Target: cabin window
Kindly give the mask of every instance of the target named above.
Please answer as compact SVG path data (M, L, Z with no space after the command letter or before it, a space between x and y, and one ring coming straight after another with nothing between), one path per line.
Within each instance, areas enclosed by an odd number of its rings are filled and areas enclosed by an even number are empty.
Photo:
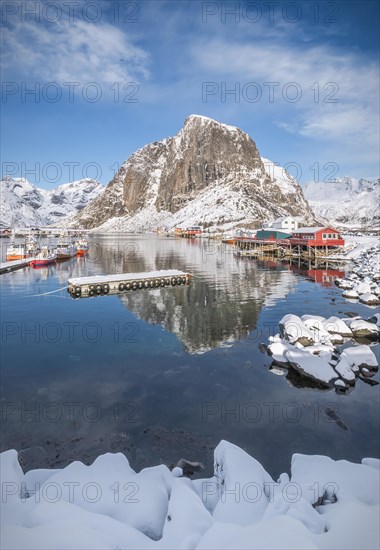
M323 240L324 239L328 238L327 237L327 236L324 232L322 235Z
M331 239L332 238L332 234L330 232L328 235L328 239Z

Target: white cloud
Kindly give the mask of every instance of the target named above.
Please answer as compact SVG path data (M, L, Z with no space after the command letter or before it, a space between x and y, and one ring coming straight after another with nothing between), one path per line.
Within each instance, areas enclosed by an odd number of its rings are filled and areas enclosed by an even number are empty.
M49 26L28 21L3 29L3 43L2 66L4 73L21 80L29 78L51 82L88 82L107 83L135 81L149 76L148 67L149 56L144 50L134 45L119 28L107 23L94 24L81 20L68 21L63 20Z
M195 64L202 67L208 81L226 82L228 89L235 82L239 82L241 87L250 82L256 82L262 88L262 97L258 103L252 104L270 112L279 127L290 133L298 133L306 137L338 139L363 139L367 143L376 145L378 141L378 67L366 59L350 52L340 53L327 46L293 45L284 41L274 43L260 38L252 42L227 42L222 39L212 41L207 44L199 43L193 49L193 53ZM286 92L285 86L292 82L296 83L303 96L295 103L287 101L282 92ZM274 103L269 102L269 87L265 82L280 83L274 87ZM291 98L295 97L296 88L291 86L287 89Z

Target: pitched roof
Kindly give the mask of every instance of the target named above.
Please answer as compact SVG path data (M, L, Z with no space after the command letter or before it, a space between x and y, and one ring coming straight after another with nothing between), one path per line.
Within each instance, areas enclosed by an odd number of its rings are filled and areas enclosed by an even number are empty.
M294 233L314 233L324 229L328 229L325 227L302 227L295 230L294 229Z
M296 219L292 216L288 215L288 216L281 217L274 220L270 223L281 222L282 222L290 218L291 219Z

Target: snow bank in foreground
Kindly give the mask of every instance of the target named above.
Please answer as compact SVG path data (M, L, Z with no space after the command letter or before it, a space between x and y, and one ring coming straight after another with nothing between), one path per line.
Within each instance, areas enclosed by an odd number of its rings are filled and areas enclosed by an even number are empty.
M173 548L304 549L379 548L379 494L380 460L364 457L361 464L333 460L324 456L292 455L291 478L285 473L275 482L261 464L235 445L222 441L215 450L215 474L213 478L192 481L179 475L178 467L174 473L163 465L134 472L123 453L101 455L90 467L76 461L62 470L36 470L24 475L14 449L0 454L2 491L1 512L1 547L9 549L169 549Z

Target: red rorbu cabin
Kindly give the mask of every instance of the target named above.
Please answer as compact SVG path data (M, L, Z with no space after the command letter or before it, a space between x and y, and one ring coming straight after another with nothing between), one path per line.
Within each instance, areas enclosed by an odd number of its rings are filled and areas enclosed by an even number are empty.
M291 245L303 245L309 247L314 247L335 248L344 246L345 242L337 230L331 227L302 227L293 231L290 241Z

